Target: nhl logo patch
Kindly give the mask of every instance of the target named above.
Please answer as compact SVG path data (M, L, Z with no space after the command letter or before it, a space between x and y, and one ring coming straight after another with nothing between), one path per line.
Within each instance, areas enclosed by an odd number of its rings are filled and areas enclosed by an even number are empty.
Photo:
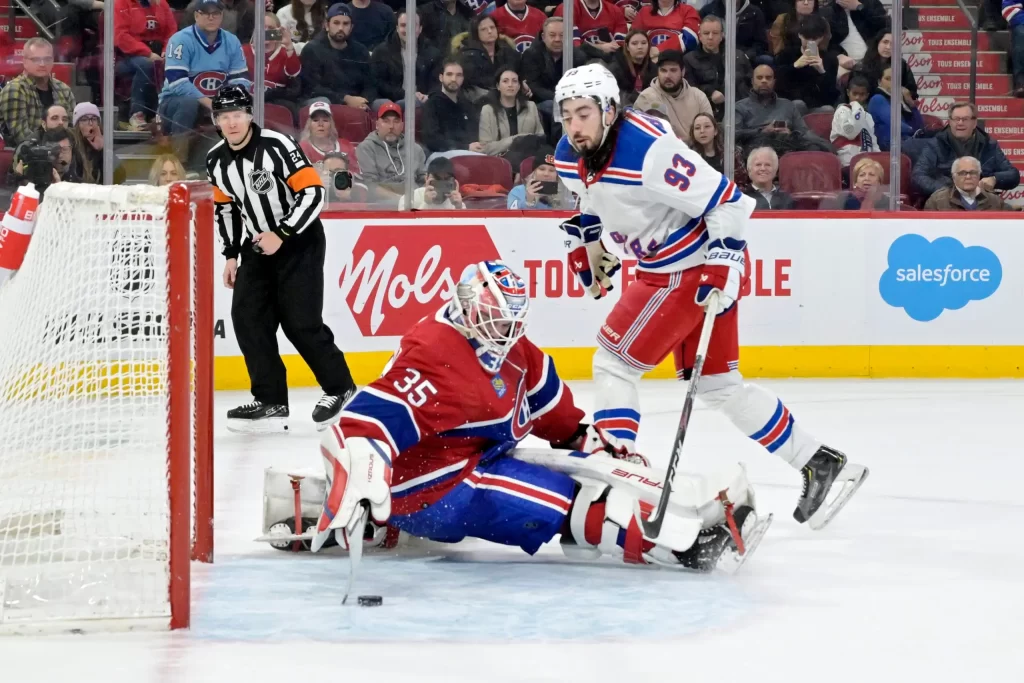
M495 376L491 381L493 387L499 399L504 397L504 396L507 391L507 386L504 380L499 376Z
M270 171L266 169L256 169L248 174L249 185L252 191L261 194L267 194L272 188L274 183Z

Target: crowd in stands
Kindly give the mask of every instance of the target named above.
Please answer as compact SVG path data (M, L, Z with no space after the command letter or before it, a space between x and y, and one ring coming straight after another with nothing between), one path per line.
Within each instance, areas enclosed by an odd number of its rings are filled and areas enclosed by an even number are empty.
M1018 186L1021 176L978 120L976 107L967 103L953 105L945 126L930 125L921 114L915 76L905 59L898 65L901 87L893 92L892 36L885 6L878 0L738 0L735 53L725 54L725 0L687 3L680 0L573 0L573 64L603 61L617 78L623 103L662 120L714 168L724 169L725 90L735 86L735 175L762 210L810 208L810 203L844 210L888 206L887 165L868 155L889 152L893 97L899 102L901 147L912 162L905 204L945 210L995 210L1005 207L998 193ZM408 15L403 0L265 0L264 43L265 125L295 136L328 185L331 204L403 208L407 177L415 186L411 208L568 208L574 202L559 186L550 157L561 132L553 91L563 71L563 3L559 0L502 0L497 7L474 0L419 0L415 16ZM115 12L115 69L120 85L119 130L153 133L160 147L149 181L163 183L202 172L205 153L218 139L210 117L211 99L225 83L254 84L257 75L254 0L73 0L59 7L37 0L40 17L50 12L70 36L98 35L104 6ZM60 147L54 173L65 181L102 182L104 145L96 88L92 102L77 103L71 87L52 76L56 58L83 54L89 43L33 39L24 44L24 71L0 89L0 119L5 145L14 151L10 182L21 181L23 149L44 141ZM810 152L831 155L837 163L825 189L808 193L784 180L787 155ZM1020 3L1002 0L1003 14L1015 39L1011 54L1016 94L1024 97L1024 17ZM414 99L406 100L406 45L415 42ZM415 107L415 130L406 129L409 107ZM726 83L727 61L734 65L732 83ZM124 170L116 164L114 183L124 179Z

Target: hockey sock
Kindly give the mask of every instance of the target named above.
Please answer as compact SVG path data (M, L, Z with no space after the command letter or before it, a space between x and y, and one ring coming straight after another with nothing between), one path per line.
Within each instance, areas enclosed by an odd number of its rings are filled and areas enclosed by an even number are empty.
M642 374L600 347L595 354L593 365L595 388L594 411L594 425L616 437L628 452L634 452L640 419L639 402L637 386Z

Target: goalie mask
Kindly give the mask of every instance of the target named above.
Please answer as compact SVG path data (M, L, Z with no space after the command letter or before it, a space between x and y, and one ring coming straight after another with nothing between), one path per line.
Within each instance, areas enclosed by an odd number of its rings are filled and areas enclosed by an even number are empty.
M525 334L529 303L525 282L501 261L486 261L468 266L464 271L456 288L456 293L449 306L449 317L475 348L478 359L486 371L496 374L515 343Z

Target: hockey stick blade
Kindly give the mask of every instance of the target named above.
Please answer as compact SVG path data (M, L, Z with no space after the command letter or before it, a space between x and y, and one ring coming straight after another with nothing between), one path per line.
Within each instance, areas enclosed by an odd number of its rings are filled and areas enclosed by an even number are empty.
M667 469L660 498L657 505L645 520L642 515L637 515L642 529L643 535L650 540L654 540L659 536L671 496L676 473L678 468L699 381L708 349L715 321L719 295L713 292L708 303L688 388Z
M348 598L354 591L356 574L362 557L364 532L369 514L369 505L363 501L359 506L361 510L354 524L349 527L337 530L343 534L344 546L349 550L349 578L346 592L342 601L342 605L346 604Z

